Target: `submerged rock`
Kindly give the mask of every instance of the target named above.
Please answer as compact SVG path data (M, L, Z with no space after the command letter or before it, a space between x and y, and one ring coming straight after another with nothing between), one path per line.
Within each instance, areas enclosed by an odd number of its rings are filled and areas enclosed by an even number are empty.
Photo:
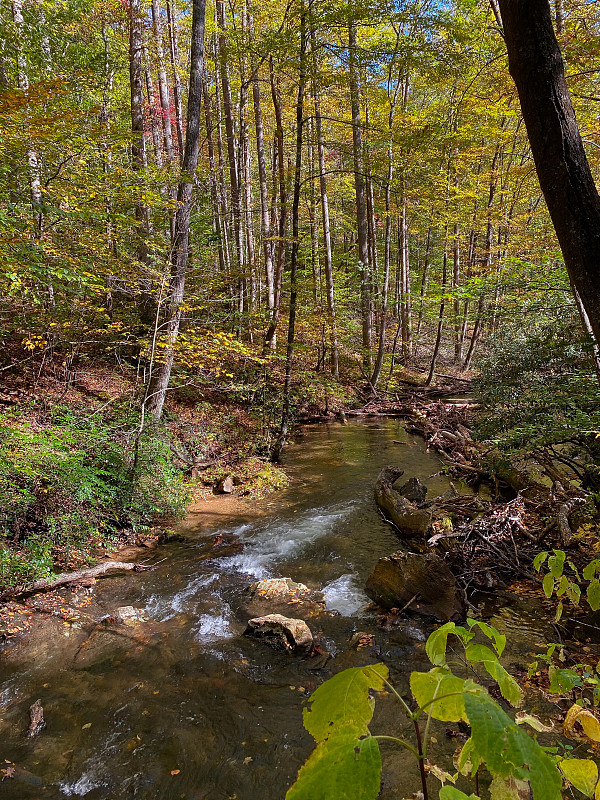
M393 466L387 466L381 471L375 486L375 495L376 503L401 534L407 537L418 536L424 536L429 530L432 518L432 512L428 509L420 509L397 491L393 489L393 485L398 478L404 474L403 470ZM409 486L410 481L404 486Z
M296 617L303 617L321 615L325 610L325 598L322 592L310 589L304 584L295 582L290 578L264 579L253 583L247 588L245 609L249 616L256 618L277 613L286 616L291 612Z
M307 624L303 620L285 617L279 614L270 614L260 617L250 619L244 632L245 635L262 639L271 646L280 649L296 652L309 652L313 646L313 636Z
M448 566L439 556L433 553L419 554L399 551L378 561L373 572L367 580L365 588L367 595L379 605L388 609L401 609L409 603L410 610L435 617L442 621L456 620L464 617L465 611L464 595Z
M140 623L149 622L150 619L146 611L132 606L117 607L106 620L107 623L132 627Z

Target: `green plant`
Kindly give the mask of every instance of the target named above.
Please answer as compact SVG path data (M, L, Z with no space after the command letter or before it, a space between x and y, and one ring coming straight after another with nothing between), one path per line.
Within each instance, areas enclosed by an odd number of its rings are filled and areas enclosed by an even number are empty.
M436 630L427 641L426 652L434 667L428 672L412 672L410 678L412 700L403 698L388 680L388 668L382 664L345 670L324 683L310 698L310 708L304 710L304 726L318 743L286 795L286 800L375 800L380 790L381 762L380 744L393 743L411 752L419 763L422 797L428 798L427 770L442 781L440 800L467 800L467 795L452 785L462 776L474 776L477 795L470 795L471 800L480 794L477 776L484 767L491 776L490 793L493 799L527 797L531 788L534 800L560 800L563 778L589 796L593 796L598 782L598 768L592 760L564 758L557 749L543 747L522 726L527 724L537 731L545 729L538 719L522 712L514 719L490 696L485 687L470 677L461 678L451 671L447 655L448 636L453 635L464 649L460 661L469 672L481 665L497 683L504 698L512 705L520 705L524 699L520 687L499 662L507 639L490 625L470 619L464 627L450 622ZM451 774L432 763L430 757L432 720L469 723L471 732L456 760L456 773ZM414 743L401 736L372 734L369 728L374 712L373 691L379 692L387 687L414 728ZM477 633L483 634L488 643L474 642Z
M600 560L594 559L587 564L580 573L572 560L566 558L565 551L554 549L551 554L546 551L540 552L534 560L533 565L537 572L541 572L542 566L546 565L548 569L543 578L542 584L544 592L547 598L551 598L553 594L560 599L556 609L555 622L560 621L564 608L563 596L575 607L579 606L582 595L582 588L585 588L585 597L590 607L594 611L600 610ZM583 582L588 582L586 587Z

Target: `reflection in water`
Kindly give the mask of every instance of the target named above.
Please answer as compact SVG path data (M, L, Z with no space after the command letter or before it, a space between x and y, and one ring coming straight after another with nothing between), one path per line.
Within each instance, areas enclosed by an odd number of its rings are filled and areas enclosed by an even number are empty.
M68 797L108 800L130 798L176 800L280 800L313 745L300 720L307 695L332 671L381 659L388 663L397 687L406 692L410 670L427 667L423 644L433 624L419 618L404 618L392 631L381 631L361 587L377 559L398 549L398 539L377 513L372 497L374 481L381 467L391 462L403 466L407 478L416 476L428 482L431 497L448 490L440 462L394 420L311 427L285 453L292 486L269 504L271 515L248 521L252 508L229 521L221 532L244 543L243 550L222 556L211 545L215 531L201 531L187 541L166 546L155 557L161 562L153 572L104 579L99 583L93 613L97 620L121 604L145 608L152 621L128 631L48 623L46 635L8 648L0 675L0 730L4 744L2 755L20 767L19 777L0 782L0 796L23 800L57 800ZM247 618L244 589L253 579L282 575L324 590L328 609L338 611L308 620L324 649L335 656L324 670L242 636ZM419 788L418 772L408 756L385 749L382 799L407 796ZM375 724L381 731L398 732L398 711L388 697L377 705ZM48 726L38 738L27 741L28 707L40 697ZM349 644L357 631L373 634L377 647L357 650ZM511 611L492 609L497 624L511 627ZM528 630L523 653L534 639Z

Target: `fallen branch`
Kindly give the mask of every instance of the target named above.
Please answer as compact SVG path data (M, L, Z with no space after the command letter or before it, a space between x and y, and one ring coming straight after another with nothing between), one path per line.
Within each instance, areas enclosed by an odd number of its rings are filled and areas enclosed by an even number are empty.
M18 586L9 588L0 594L0 601L51 590L64 585L102 576L109 572L118 571L133 571L138 572L150 570L154 567L128 562L108 561L100 563L90 569L66 573L62 573L52 578L39 580L28 586Z

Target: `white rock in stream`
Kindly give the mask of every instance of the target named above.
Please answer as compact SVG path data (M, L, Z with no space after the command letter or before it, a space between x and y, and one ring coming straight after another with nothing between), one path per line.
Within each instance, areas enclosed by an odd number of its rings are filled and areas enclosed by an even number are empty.
M309 652L313 645L313 636L307 624L302 620L285 617L279 614L270 614L265 616L254 618L249 620L245 631L245 635L263 639L272 646L289 650Z

